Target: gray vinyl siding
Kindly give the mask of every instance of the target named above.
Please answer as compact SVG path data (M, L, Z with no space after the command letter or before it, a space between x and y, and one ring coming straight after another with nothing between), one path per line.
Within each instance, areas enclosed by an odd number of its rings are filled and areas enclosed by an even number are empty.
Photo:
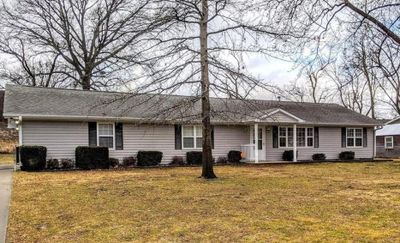
M23 121L22 126L22 145L41 145L47 147L48 155L48 159L53 158L59 159L64 158L74 159L76 146L88 146L88 124L85 122L53 122L31 121ZM121 159L128 156L135 156L139 150L155 150L163 152L163 163L169 163L173 156L185 156L186 152L194 150L190 149L175 150L175 131L173 125L138 125L125 123L123 127L124 140L124 150L110 150L110 157ZM311 160L313 153L325 153L328 159L337 159L340 152L350 150L355 152L356 158L373 158L373 128L368 128L368 147L356 148L341 148L341 128L337 127L320 127L319 148L298 148L299 153L298 160ZM214 130L215 146L213 153L214 157L226 156L230 150L240 150L240 146L250 142L250 130L249 126L244 125L242 126L215 126ZM266 138L266 161L280 161L283 152L289 148L273 148L272 143L272 131L271 127L267 127Z
M373 128L367 128L368 137L367 147L355 148L341 148L341 128L337 127L319 127L319 148L310 147L306 148L302 147L298 147L298 160L311 160L313 154L318 153L323 153L327 155L327 159L338 159L339 152L346 151L355 151L355 158L373 158L373 143L374 137L373 132ZM270 161L282 160L282 154L285 150L289 150L289 148L273 148L272 143L272 128L267 131L267 154L266 159Z
M23 121L23 145L39 145L47 147L48 154L47 158L58 158L56 159L67 158L74 159L76 146L88 146L88 124L85 122L52 122L30 121ZM191 149L175 150L175 131L173 125L143 125L129 124L125 123L123 126L123 132L124 150L110 150L110 156L122 160L123 157L134 156L140 150L154 150L163 152L163 163L169 163L173 156L185 156L187 151L194 151ZM215 148L212 155L216 158L220 156L226 156L230 150L240 150L240 145L249 143L249 131L247 126L215 126L214 131L215 143Z
M173 156L186 156L186 152L196 150L201 151L201 149L187 149L175 150L175 130L173 125L146 125L124 124L124 150L110 150L110 157L114 157L120 159L127 156L133 156L140 150L154 150L163 152L163 163L167 163L170 162ZM214 141L215 147L213 151L213 156L216 158L220 156L227 156L227 153L231 150L240 150L240 144L248 143L249 139L248 131L245 126L215 126L214 133L215 140Z
M298 120L285 114L281 112L277 112L271 116L264 119L267 122L277 122L279 121L281 123L293 123L298 122Z
M84 146L88 145L88 125L84 122L54 122L24 121L22 124L22 145L38 145L47 147L47 159L55 158L59 159L64 158L69 158L74 159L75 155L75 148L78 146Z

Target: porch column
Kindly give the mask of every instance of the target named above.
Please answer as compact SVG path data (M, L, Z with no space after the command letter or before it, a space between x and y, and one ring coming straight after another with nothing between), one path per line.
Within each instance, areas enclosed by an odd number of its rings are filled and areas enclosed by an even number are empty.
M255 157L255 163L258 163L259 162L258 153L259 152L258 148L259 150L258 145L258 123L255 123L254 128L254 133L255 149L254 153Z
M295 123L293 126L293 162L297 162L297 126Z

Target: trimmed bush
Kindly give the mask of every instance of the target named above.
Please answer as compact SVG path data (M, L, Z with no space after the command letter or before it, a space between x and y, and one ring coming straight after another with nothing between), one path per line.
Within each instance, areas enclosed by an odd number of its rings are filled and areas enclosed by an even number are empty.
M169 164L170 165L177 166L181 166L185 165L185 164L184 160L182 156L174 156Z
M282 156L282 160L285 161L293 161L293 156L294 158L293 154L293 150L287 150L283 152Z
M136 162L136 158L134 157L124 157L122 162L122 166L127 167L135 166Z
M215 162L218 164L227 164L228 162L228 161L227 157L218 157L217 161Z
M155 166L161 163L162 157L163 157L163 153L159 151L139 151L137 155L137 165L140 166Z
M47 151L46 147L42 146L20 146L19 148L20 158L21 164L22 162L21 170L26 171L37 171L44 170L46 166L46 157Z
M355 153L352 151L343 151L345 152L341 152L339 155L339 159L342 160L354 160L355 156Z
M88 170L93 169L108 169L110 166L109 153L109 149L106 147L97 147L79 146L78 148L77 146L75 153L76 163L76 167L82 169Z
M326 155L323 153L316 153L318 154L313 154L312 157L313 160L316 161L322 161L326 160Z
M110 166L114 168L118 167L119 163L119 160L116 158L111 158L109 159L110 163Z
M64 169L70 169L74 168L74 164L73 160L69 159L62 159L60 160L61 168Z
M59 162L58 159L49 159L47 162L47 169L54 170L54 169L58 169L60 165L59 166Z
M201 165L202 163L202 152L198 151L191 151L186 153L186 158L187 164L192 165Z
M242 152L240 151L231 150L230 152L229 150L228 157L228 162L233 163L240 163L240 161L242 158Z

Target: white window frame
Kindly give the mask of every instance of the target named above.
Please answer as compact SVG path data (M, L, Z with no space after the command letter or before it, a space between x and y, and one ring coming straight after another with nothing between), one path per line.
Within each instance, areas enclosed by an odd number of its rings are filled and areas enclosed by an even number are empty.
M384 139L384 145L385 149L393 149L394 147L394 140L393 136L385 136ZM391 139L391 146L387 146L387 141L385 140L390 139Z
M113 150L115 150L115 123L111 122L97 122L97 146L101 146L99 145L100 143L100 137L112 137L113 139L113 147L108 149ZM106 135L100 135L99 132L99 125L112 125L113 127L113 134L112 136Z
M348 127L350 128L346 128L346 148L362 148L364 144L364 139L363 128L355 127ZM348 144L348 140L349 138L353 138L353 146L349 146ZM357 146L356 144L356 140L357 138L361 138L361 145ZM348 134L349 134L349 130L353 130L354 137L349 137ZM361 130L361 136L359 137L356 136L356 130Z
M182 148L185 149L202 149L202 145L201 143L198 147L197 142L197 138L201 138L197 136L197 128L202 129L202 126L198 125L184 125L186 126L182 126ZM194 140L193 147L185 147L184 140L184 138L193 138ZM190 128L188 127L192 127L193 131L193 136L184 136L184 129ZM203 138L203 136L200 137Z
M281 148L293 148L293 146L288 147L288 141L289 135L288 131L290 127L291 128L293 129L293 127L289 126L279 126L278 129L278 147ZM305 129L305 146L301 146L297 145L297 148L313 148L314 146L314 137L315 131L314 127L297 127L296 131L296 133L298 129ZM281 146L280 143L281 136L280 134L280 130L281 128L285 128L286 132L286 137L285 135L286 141L286 143L285 141L286 146ZM313 132L312 134L313 134L312 136L308 136L307 129L308 129L311 128ZM312 138L313 142L312 146L308 144L308 138ZM297 141L295 142L298 142L298 136L295 137L297 137Z

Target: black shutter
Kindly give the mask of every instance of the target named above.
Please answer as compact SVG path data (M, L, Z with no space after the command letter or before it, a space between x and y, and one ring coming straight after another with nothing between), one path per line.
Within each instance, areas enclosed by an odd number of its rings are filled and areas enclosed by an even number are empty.
M273 148L278 148L278 128L277 126L273 126L273 133L272 131L273 139Z
M182 126L180 125L175 125L175 149L177 150L181 150L182 148Z
M368 138L368 135L367 130L368 132L367 128L364 127L363 130L363 147L367 147L368 145L368 140L367 142Z
M123 123L116 123L115 126L115 142L116 150L123 150Z
M89 146L93 147L97 146L97 123L95 122L89 122L88 125L89 133L88 131L89 137Z
M214 143L214 126L211 126L211 138L212 148L213 150L215 146Z
M314 127L314 148L319 148L319 127Z
M342 148L345 148L346 146L346 128L343 127L341 130L341 134Z

